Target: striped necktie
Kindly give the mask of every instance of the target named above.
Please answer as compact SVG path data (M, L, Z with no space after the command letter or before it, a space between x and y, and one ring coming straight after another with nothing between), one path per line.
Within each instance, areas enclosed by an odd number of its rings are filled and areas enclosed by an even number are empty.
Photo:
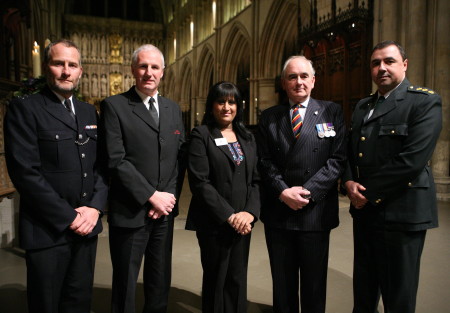
M298 138L300 134L300 130L302 125L302 119L299 110L302 106L299 104L297 104L293 106L292 117L292 126L294 135L296 139Z

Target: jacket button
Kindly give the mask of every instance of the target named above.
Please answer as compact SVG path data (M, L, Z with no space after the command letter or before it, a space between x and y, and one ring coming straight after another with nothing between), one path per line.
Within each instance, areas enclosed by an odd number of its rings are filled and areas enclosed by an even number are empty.
M56 135L55 138L57 141L59 139L59 135Z
M79 139L83 139L83 135L81 134L79 134L78 137Z
M358 155L361 159L363 157L363 153L359 153Z
M377 204L381 203L382 200L380 199L378 199L374 202Z
M395 134L395 130L391 130L391 134Z
M82 195L83 198L87 196L87 193L85 191Z
M80 157L84 159L86 155L84 154L86 153L82 153L81 155L82 156Z
M409 181L408 186L411 187L412 185L411 181L410 183Z
M87 177L87 173L83 173L83 177L86 178Z
M365 141L367 139L365 137L361 137L361 141Z

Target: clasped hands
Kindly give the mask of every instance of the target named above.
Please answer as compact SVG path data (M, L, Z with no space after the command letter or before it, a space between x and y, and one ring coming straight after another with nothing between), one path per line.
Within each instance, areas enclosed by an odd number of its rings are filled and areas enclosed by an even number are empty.
M156 191L148 200L152 206L148 213L148 216L153 219L157 219L164 215L169 215L172 211L176 203L176 199L174 195L170 193L164 192Z
M366 189L364 186L354 181L349 181L345 182L345 187L347 191L347 195L353 205L356 209L360 209L365 206L368 201L367 198L359 191L365 191Z
M78 235L85 236L91 233L93 229L96 225L99 217L99 211L95 208L85 206L81 207L75 208L77 215L76 217L69 227L73 231Z
M252 229L251 223L254 221L254 216L247 212L243 211L241 212L235 213L230 216L227 220L230 226L234 228L238 233L242 235L246 235L250 233Z
M283 202L287 205L292 209L294 210L298 210L310 203L309 197L311 196L310 191L300 186L293 186L295 187L288 188L282 191L279 198Z

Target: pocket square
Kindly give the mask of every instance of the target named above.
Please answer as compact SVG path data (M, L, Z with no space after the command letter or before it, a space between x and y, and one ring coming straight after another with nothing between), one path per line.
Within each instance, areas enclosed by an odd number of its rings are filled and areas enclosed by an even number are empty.
M180 134L181 134L179 130L175 130L173 134L179 135Z

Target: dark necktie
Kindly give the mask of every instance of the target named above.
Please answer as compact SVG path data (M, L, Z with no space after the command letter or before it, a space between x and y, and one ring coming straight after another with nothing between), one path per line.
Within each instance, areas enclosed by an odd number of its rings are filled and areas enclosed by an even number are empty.
M155 99L152 97L150 97L149 104L149 111L155 122L158 127L159 127L159 118L158 113L155 107Z
M385 98L384 96L380 96L377 100L377 101L372 103L369 105L369 109L365 119L366 120L370 119L370 118L373 114L376 108L383 102L384 102Z
M64 105L71 117L75 120L76 118L74 112L73 114L72 105L70 99L65 99L64 101Z
M292 126L294 135L296 139L298 138L300 134L300 130L302 125L302 119L299 111L300 107L303 107L299 104L295 105L294 104L292 115Z

